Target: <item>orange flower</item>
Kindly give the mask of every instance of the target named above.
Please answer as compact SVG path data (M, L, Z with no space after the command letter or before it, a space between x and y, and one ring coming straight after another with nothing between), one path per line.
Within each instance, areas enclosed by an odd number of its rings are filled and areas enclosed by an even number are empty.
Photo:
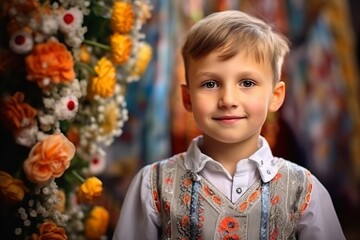
M86 239L100 239L102 236L106 231L108 225L109 219L109 214L107 210L103 207L101 206L95 206L90 213L88 218L86 219L85 226L85 233Z
M300 207L300 212L302 215L307 208L308 206L308 203L303 203Z
M277 173L273 179L271 180L274 181L275 181L281 178L282 178L282 174L281 173Z
M184 182L184 186L187 188L189 188L192 184L192 180L188 178L185 178L183 182Z
M111 24L113 31L121 33L128 33L132 29L134 22L134 12L130 3L125 2L115 1L113 5L113 9L111 19Z
M25 161L23 165L24 170L27 177L31 182L39 184L44 184L52 178L60 177L67 168L69 167L71 159L72 159L75 153L75 148L73 144L61 133L56 133L46 138L42 141L34 145L30 152L28 157Z
M39 226L39 234L33 234L30 239L33 240L66 240L67 238L64 228L60 227L58 227L55 223L48 221L49 222L45 222Z
M91 177L87 179L86 180L83 184L82 183L77 193L77 195L80 201L89 202L93 201L95 199L93 198L99 197L102 193L103 188L102 187L102 182L96 177Z
M214 193L209 187L210 186L205 185L203 188L203 190L207 196L211 196L215 194Z
M185 193L185 195L183 197L183 203L188 206L190 205L191 197L189 193Z
M215 195L212 197L212 198L215 203L220 206L222 201L220 197Z
M35 124L35 117L37 113L36 109L32 108L29 104L23 102L24 100L24 94L21 92L16 92L13 96L3 101L2 106L0 112L0 119L4 122L5 126L15 134L16 134L23 129L31 126Z
M248 203L249 202L245 201L242 203L241 204L239 207L239 211L242 212L243 212L247 209Z
M110 36L110 42L111 48L112 58L115 64L122 64L126 62L129 58L131 53L132 46L132 42L130 37L127 35L120 34L118 33L114 33L114 34Z
M255 191L257 192L252 193L249 198L250 203L251 202L255 201L260 194L260 190L259 189Z
M28 73L28 80L37 82L40 88L45 88L51 83L59 84L60 83L68 83L74 80L75 76L74 67L74 62L71 53L69 52L64 44L54 41L47 41L49 42L38 44L36 45L32 53L26 57L26 66Z
M236 219L228 216L226 217L224 217L220 222L219 227L219 231L222 232L235 232L239 228L239 224Z
M21 180L14 178L9 174L5 172L1 171L0 172L0 197L4 197L6 201L7 200L11 202L16 202L20 201L24 198L25 192L27 192L28 191Z
M274 205L276 205L278 203L280 199L279 195L277 195L271 200L271 204Z

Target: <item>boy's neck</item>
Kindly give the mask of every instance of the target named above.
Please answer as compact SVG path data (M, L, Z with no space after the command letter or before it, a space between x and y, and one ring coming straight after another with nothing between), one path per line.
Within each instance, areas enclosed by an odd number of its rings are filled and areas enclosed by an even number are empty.
M233 176L236 170L236 166L239 161L245 159L249 158L252 154L256 152L258 148L258 140L259 136L255 135L245 141L234 143L228 144L230 143L225 143L219 142L213 139L208 136L204 135L203 140L200 146L199 146L202 152L216 161L222 164L227 171L228 171L231 176Z

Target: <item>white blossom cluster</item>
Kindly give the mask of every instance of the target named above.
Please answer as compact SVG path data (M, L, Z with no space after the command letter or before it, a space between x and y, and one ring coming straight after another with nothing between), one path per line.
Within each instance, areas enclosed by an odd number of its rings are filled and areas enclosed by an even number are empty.
M19 236L24 231L26 231L26 228L30 228L31 226L40 222L39 219L46 219L54 221L57 225L65 227L69 219L69 215L61 212L61 206L63 200L60 198L59 191L58 187L54 180L49 183L49 184L41 187L37 187L33 189L30 195L32 197L28 201L28 208L20 207L18 211L19 216L22 221L23 225L19 226L15 229L15 234Z

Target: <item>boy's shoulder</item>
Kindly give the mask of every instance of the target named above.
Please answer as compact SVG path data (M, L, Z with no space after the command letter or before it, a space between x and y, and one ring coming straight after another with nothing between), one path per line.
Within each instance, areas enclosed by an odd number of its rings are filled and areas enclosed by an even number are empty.
M312 173L305 167L286 159L280 158L278 158L279 167L278 172L278 173L282 174L286 174L289 177L293 179L297 179L299 181L304 182L311 182L312 177Z
M281 167L285 167L289 169L289 170L296 171L302 171L307 172L311 174L309 169L307 169L307 168L289 160L282 158L278 158L281 163Z

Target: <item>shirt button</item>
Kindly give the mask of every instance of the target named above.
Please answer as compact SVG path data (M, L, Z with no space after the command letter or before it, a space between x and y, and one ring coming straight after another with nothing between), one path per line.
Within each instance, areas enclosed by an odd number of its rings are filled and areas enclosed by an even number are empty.
M242 190L240 187L238 188L236 188L236 192L239 194L241 194Z

